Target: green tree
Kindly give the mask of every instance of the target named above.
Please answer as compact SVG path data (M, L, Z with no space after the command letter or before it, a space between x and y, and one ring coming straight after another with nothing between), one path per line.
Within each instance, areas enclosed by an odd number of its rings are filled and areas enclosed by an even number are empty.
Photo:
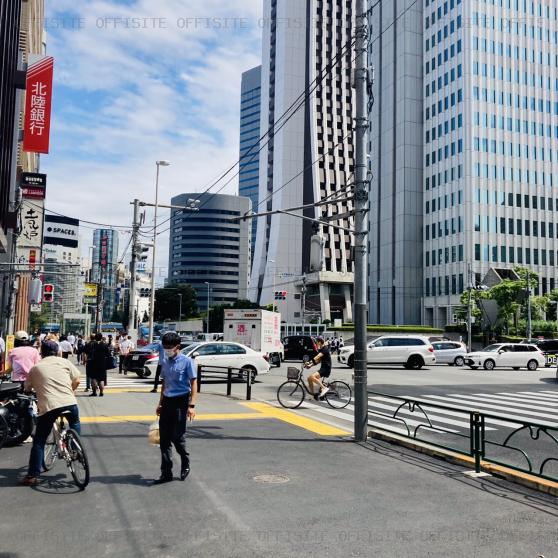
M177 284L170 287L155 290L155 320L159 321L168 320L178 320L181 307L182 319L189 319L198 315L197 298L196 290L190 284ZM179 295L182 295L181 304Z

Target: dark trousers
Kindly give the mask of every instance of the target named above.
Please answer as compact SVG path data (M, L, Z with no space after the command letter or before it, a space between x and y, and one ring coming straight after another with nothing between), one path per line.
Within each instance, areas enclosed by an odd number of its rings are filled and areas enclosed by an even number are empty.
M37 424L29 460L28 475L36 477L41 473L43 467L44 453L44 448L48 437L52 429L54 423L63 411L70 411L71 415L68 418L70 428L75 430L80 434L81 432L78 407L75 405L70 405L53 410L38 417Z
M181 468L189 467L189 455L186 448L186 434L187 412L190 396L189 394L184 396L174 397L163 397L162 403L162 407L159 419L161 462L161 469L163 476L172 475L172 469L173 465L171 444L173 444L177 452L181 458Z
M160 382L161 365L159 364L156 369L156 372L154 381L154 385L153 389L156 391Z
M119 373L122 373L123 369L123 366L125 358L126 355L119 354Z

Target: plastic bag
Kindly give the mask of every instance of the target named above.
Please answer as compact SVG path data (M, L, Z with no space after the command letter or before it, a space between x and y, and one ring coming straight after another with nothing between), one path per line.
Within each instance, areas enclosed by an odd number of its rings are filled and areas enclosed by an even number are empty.
M160 444L160 438L159 425L158 421L156 421L151 424L149 428L148 439L150 444L157 446Z

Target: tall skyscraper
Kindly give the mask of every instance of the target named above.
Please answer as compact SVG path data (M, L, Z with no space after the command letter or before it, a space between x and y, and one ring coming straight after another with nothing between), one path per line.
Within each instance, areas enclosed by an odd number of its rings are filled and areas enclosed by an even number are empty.
M102 285L102 299L103 303L102 314L102 320L106 322L111 320L112 315L116 307L118 248L119 240L117 231L113 229L95 229L93 233L93 250L92 281Z
M257 212L259 189L259 149L261 106L261 65L242 73L241 86L240 131L239 195L251 199L253 209ZM252 226L251 255L254 253L257 221L253 219Z
M351 78L351 35L354 24L351 2L324 0L264 0L264 20L269 22L263 32L261 133L275 127L268 144L262 149L260 159L259 211L284 209L313 204L343 193L351 181L354 164L352 139L353 113ZM351 235L345 230L326 225L314 226L313 222L285 214L258 218L254 261L250 286L251 298L263 304L272 304L274 286L286 291L288 300L281 305L284 320L297 321L310 314L325 319L339 318L352 321L351 287L354 279L350 255ZM299 211L299 215L326 220L336 214L344 214L352 208L345 200ZM291 105L307 96L303 107L287 120ZM331 223L346 228L352 227L352 216ZM302 285L306 288L307 308L302 308Z
M172 226L169 241L169 263L168 282L190 284L197 292L198 309L206 311L209 296L209 305L230 304L239 299L246 299L250 266L250 245L251 223L247 220L231 220L249 212L252 204L248 198L234 195L185 193L171 198L171 206L187 206L190 199L199 200L199 211L190 212L173 209L171 215Z
M370 167L371 173L369 255L369 299L370 303L369 322L381 324L417 324L421 322L421 308L423 281L422 238L423 212L423 186L422 63L422 0L389 1L375 2L369 21L371 31L369 61L374 71L373 102L370 113Z
M416 180L396 184L409 200L412 211L422 207L422 234L423 286L422 322L440 327L451 322L456 308L461 306L460 295L470 284L468 269L477 284L493 268L503 277L516 265L527 266L539 274L538 295L556 288L556 237L558 229L554 211L558 202L554 189L558 184L558 16L556 4L550 1L510 0L495 2L465 2L461 0L424 0L423 6L416 5L400 18L401 12L411 5L410 0L406 2L380 2L372 12L373 23L372 50L375 62L383 55L395 56L394 65L404 65L410 73L421 66L423 84L416 75L416 101L408 87L405 98L384 88L381 79L385 65L377 65L373 117L380 99L400 98L403 105L386 106L382 117L398 122L403 107L409 108L408 119L414 119L418 113L415 102L422 104L422 142L424 146L422 169L422 198L415 188ZM394 141L394 156L414 167L416 161L415 146ZM399 222L392 218L380 228L393 227L393 240L399 235L413 240L402 213L396 212ZM422 61L413 65L404 45L416 44L415 35L422 34ZM373 190L373 203L390 204L390 192ZM374 294L375 284L371 284L371 313L382 308ZM412 285L406 293L406 302L419 306ZM416 136L415 126L395 130L402 140L401 134ZM371 238L382 234L371 216ZM383 163L373 160L373 172L383 174ZM372 206L372 212L384 216L383 209ZM382 293L390 288L386 280L380 291L380 303ZM393 320L399 319L397 313L390 313ZM370 273L374 279L373 261Z

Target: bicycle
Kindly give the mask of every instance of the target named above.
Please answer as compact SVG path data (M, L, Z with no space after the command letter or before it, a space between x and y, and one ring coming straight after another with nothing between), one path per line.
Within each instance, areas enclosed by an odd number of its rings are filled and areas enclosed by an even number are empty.
M74 481L80 490L84 490L88 484L90 479L89 465L87 456L79 435L75 430L67 428L63 417L71 415L70 411L64 411L56 420L50 433L45 445L43 468L47 471L51 470L57 459L63 459L70 471Z
M287 371L287 381L280 385L277 390L277 397L278 401L282 407L292 409L298 408L304 401L307 393L311 398L313 395L309 390L303 378L304 365L300 369L293 367L289 367ZM330 388L323 398L332 408L339 409L347 407L351 401L352 395L351 389L349 385L343 381L322 379L323 386Z

